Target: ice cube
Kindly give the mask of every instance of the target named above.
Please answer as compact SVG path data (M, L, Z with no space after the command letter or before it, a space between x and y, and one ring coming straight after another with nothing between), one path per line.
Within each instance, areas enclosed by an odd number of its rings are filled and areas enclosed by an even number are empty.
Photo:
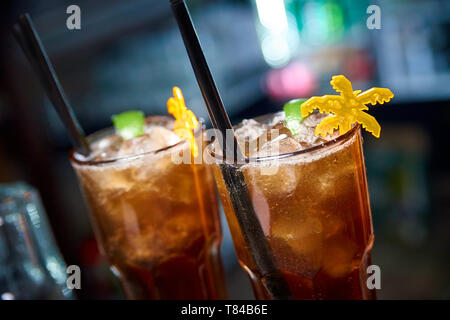
M311 280L322 266L323 256L323 227L320 217L313 215L299 212L294 209L272 217L271 224L271 243L280 268L296 273L300 273Z
M127 238L126 250L127 259L134 261L137 265L144 265L153 260L154 262L159 259L163 259L172 253L176 253L190 247L194 242L202 238L202 227L192 216L189 212L179 211L175 213L163 214L159 213L155 214L148 220L140 226L142 229L139 234L133 234ZM142 215L139 219L143 220Z
M153 151L157 149L157 145L153 144L148 134L144 134L144 135L130 139L124 140L120 147L118 154L119 157L124 157L142 154L148 152Z
M239 144L242 150L247 156L253 152L255 148L254 143L258 137L260 137L267 129L267 125L258 122L252 119L248 120L243 120L241 127L235 130L235 134L237 138Z
M276 124L283 123L285 120L285 116L284 112L282 112L280 113L275 115L271 122L271 125L272 127L278 125Z
M105 137L98 141L92 144L93 160L100 161L110 159L114 159L117 155L123 140L119 135L111 135L106 137ZM80 159L83 161L84 159Z
M280 135L284 134L289 137L293 137L292 133L285 125L284 121L279 121L272 126L268 134L270 138L271 134L271 130L273 133L273 130L277 130L278 134L279 135L275 135L275 138ZM271 138L268 140L272 140Z
M159 149L173 145L181 141L181 138L176 134L173 131L161 126L152 126L145 130L146 131L153 143L157 144L159 147Z
M279 141L287 137L291 138L292 136L291 132L284 126L283 122L278 122L270 128L266 125L259 124L253 120L245 120L248 126L248 123L252 123L253 128L251 131L241 135L240 143L242 151L249 157L262 157L270 155L276 155L280 154L278 149ZM283 150L292 147L298 146L298 144L288 147L289 143L283 142L281 144ZM241 133L245 130L243 130L237 133ZM253 138L258 134L257 138ZM241 138L245 135L245 139ZM252 130L256 128L259 128L256 130Z
M121 157L132 156L154 151L173 145L177 143L181 140L174 132L170 130L160 126L153 126L147 129L144 135L123 141L117 156Z
M283 154L290 153L303 149L302 145L295 139L287 136L283 134L272 140L268 141L264 144L261 147L257 153L257 156L260 157L274 156Z
M355 267L353 264L353 261L357 253L358 249L357 244L350 239L341 235L332 238L332 240L328 242L326 249L327 258L323 262L323 271L327 273L330 277L337 278L343 277L349 274Z
M256 139L267 129L267 125L258 122L255 120L251 119L249 120L243 120L242 123L242 127L236 129L235 133L238 138L238 139L242 139L247 138L250 140L252 140Z
M296 136L297 141L303 145L303 147L308 148L313 146L318 143L319 137L315 136L315 129L314 127L300 126L298 130L298 132Z
M264 166L248 166L245 171L252 184L256 185L266 197L273 198L273 197L285 199L291 195L295 190L298 184L295 167L291 165L279 165L276 161L270 163ZM274 201L278 201L278 199L274 199Z
M314 128L325 118L330 114L322 113L314 113L309 116L303 119L302 124L302 125L310 128Z

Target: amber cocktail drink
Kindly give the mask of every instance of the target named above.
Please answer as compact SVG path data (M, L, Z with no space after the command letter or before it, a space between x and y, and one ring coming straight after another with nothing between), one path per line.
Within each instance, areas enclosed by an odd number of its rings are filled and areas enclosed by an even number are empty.
M374 240L360 129L358 125L343 135L336 134L325 138L314 137L314 128L324 116L317 114L312 115L304 121L298 137L289 136L282 123L284 114L278 114L255 121L250 119L236 129L236 135L242 146L247 146L246 155L251 147L248 142L262 136L264 132L272 129L277 130L277 139L267 138L254 145L257 149L247 164L237 165L244 175L253 206L279 269L288 285L293 299L375 299L375 292L366 287L366 268L371 262L371 251ZM269 295L261 281L261 274L253 260L240 229L229 194L223 179L219 165L231 166L236 164L224 160L212 151L215 176L239 260L251 279L256 299L268 299ZM278 148L273 153L276 142Z
M201 164L180 164L173 161L172 155L190 149L189 142L184 140L178 141L173 132L173 121L165 117L149 117L146 122L146 135L123 142L111 129L90 136L91 145L96 157L89 159L82 159L76 154L72 156L72 161L91 211L93 222L97 237L113 271L120 280L127 298L132 299L222 299L226 297L222 265L219 253L222 236L213 176L208 167ZM196 133L196 139L202 140L202 132L200 128Z

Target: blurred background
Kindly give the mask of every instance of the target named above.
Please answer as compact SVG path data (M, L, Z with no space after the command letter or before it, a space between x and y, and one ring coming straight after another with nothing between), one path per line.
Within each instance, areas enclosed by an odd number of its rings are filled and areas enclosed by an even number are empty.
M376 239L373 260L382 269L382 290L377 291L379 299L450 299L450 175L448 138L450 127L450 1L386 0L382 1L348 0L187 0L207 58L233 124L247 117L278 111L288 99L331 93L331 75L344 74L351 80L356 90L377 86L390 88L396 95L392 103L370 109L382 126L381 140L365 135L365 152ZM105 261L99 254L79 188L68 158L70 144L63 127L10 31L20 12L30 13L81 124L88 134L111 125L110 115L132 109L141 109L147 114L166 114L165 103L174 84L182 88L188 105L199 117L208 118L204 104L167 0L77 0L15 1L2 0L0 6L0 183L23 181L33 186L39 191L57 242L66 263L79 265L83 271L83 289L76 292L79 299L121 298L122 294ZM253 298L249 282L237 262L225 221L223 251L231 299ZM81 7L81 30L68 30L66 9L71 3ZM370 15L365 11L373 3L381 8L381 29L369 31L366 22Z

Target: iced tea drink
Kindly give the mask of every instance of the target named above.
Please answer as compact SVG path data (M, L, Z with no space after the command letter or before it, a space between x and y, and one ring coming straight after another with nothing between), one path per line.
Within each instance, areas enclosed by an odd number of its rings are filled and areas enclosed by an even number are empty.
M114 272L120 280L127 299L222 299L226 298L223 270L219 252L222 237L217 200L213 177L208 166L197 164L177 164L172 161L172 154L191 148L189 142L178 138L173 131L173 121L166 117L151 117L146 120L145 135L124 141L111 130L101 131L89 137L94 156L86 160L74 153L71 158L89 206L97 238ZM196 139L202 140L202 129L196 131Z
M292 137L283 125L284 112L260 119L244 121L235 131L241 146L245 146L247 156L252 147L251 141L259 141L253 144L254 152L250 163L238 166L244 175L257 216L274 255L276 263L288 285L293 299L372 299L376 297L373 290L368 290L366 284L366 267L371 264L371 251L374 240L360 129L357 125L341 137L337 134L323 138L314 137L314 129L324 116L320 114L314 114L302 121L298 136ZM215 176L240 263L250 277L257 300L269 297L260 279L260 274L244 241L219 165L237 165L223 160L211 145L209 152L213 157ZM271 128L278 131L276 140L268 135L261 139Z

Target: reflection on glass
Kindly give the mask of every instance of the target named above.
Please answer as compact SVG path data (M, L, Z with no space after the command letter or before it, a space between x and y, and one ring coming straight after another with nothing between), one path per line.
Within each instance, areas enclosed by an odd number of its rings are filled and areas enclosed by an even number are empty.
M53 238L44 210L37 192L28 185L21 183L0 185L0 300L25 299L72 299L72 294L66 285L66 267Z

